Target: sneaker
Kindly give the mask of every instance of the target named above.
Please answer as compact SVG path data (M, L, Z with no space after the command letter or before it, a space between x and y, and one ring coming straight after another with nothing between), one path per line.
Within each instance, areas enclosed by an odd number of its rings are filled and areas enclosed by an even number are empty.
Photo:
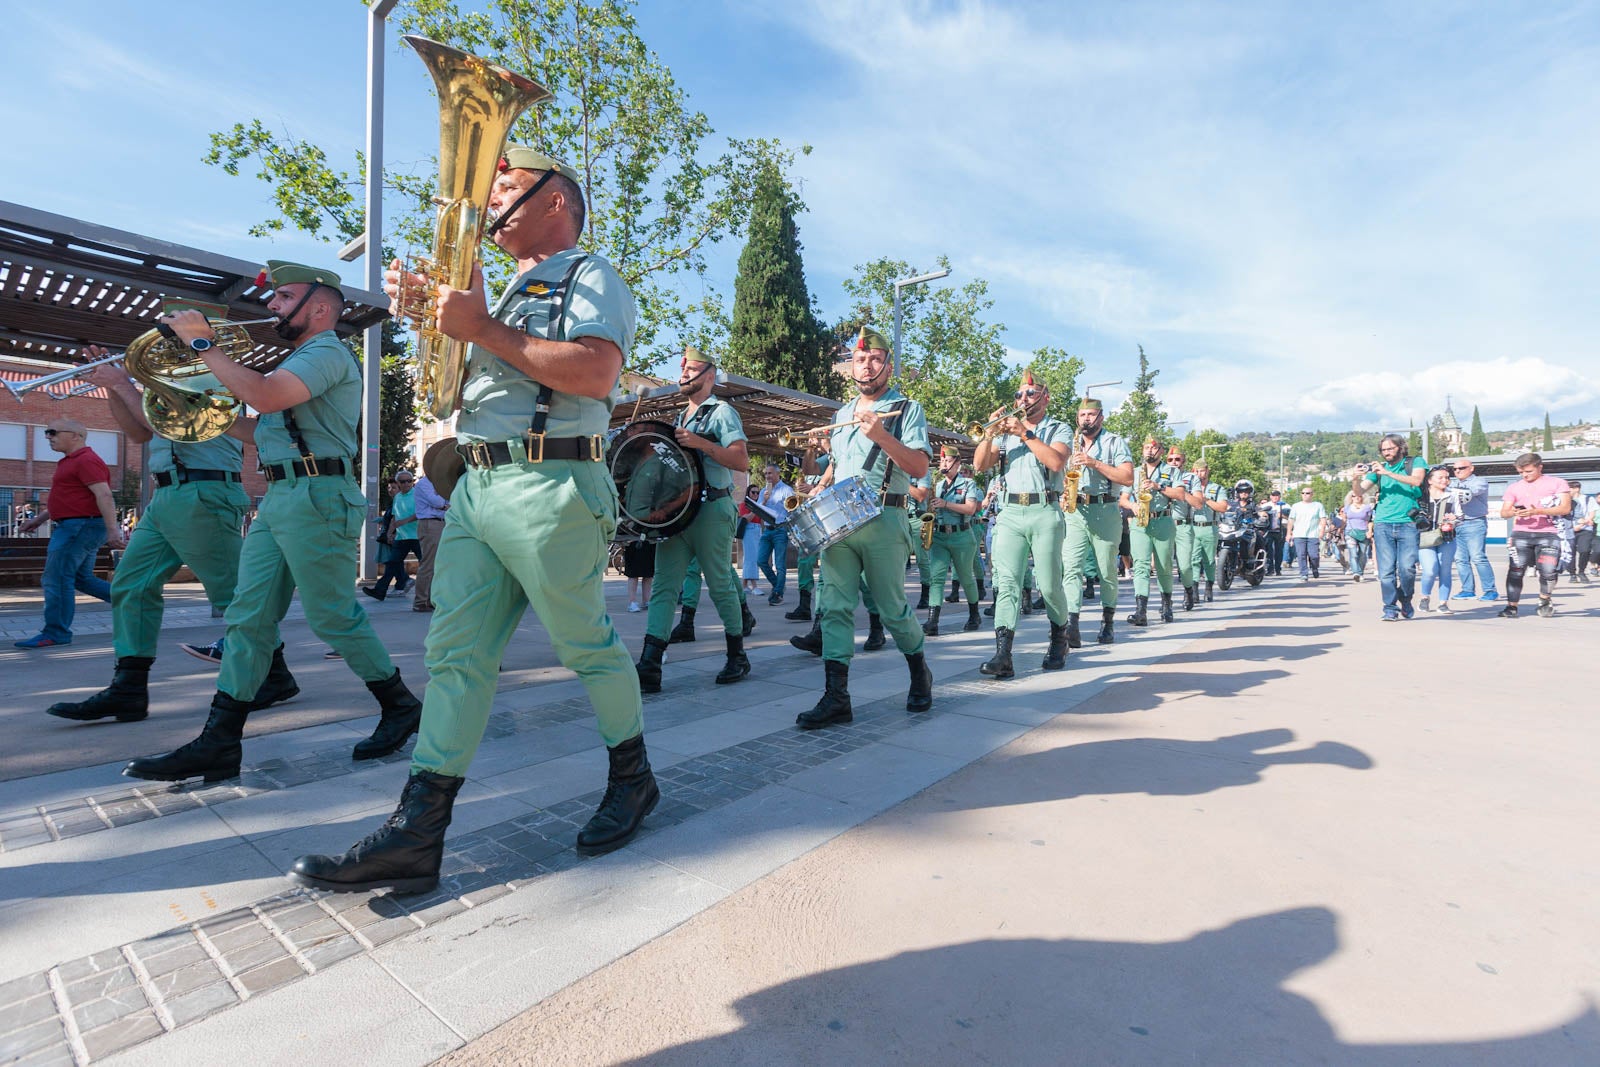
M774 592L768 597L767 601L770 607L782 604L784 598L781 593Z
M640 604L636 601L630 601L627 610L631 613L636 613L640 612Z
M1430 597L1425 596L1420 599L1420 610L1425 613L1430 612Z
M1437 606L1436 611L1440 613L1452 613L1448 601L1441 601L1439 605Z
M219 666L223 660L224 648L224 638L220 638L208 645L203 646L181 643L179 645L180 650L196 658L215 666Z
M1400 617L1397 613L1391 612L1384 612L1382 616L1382 621L1389 622L1400 621Z
M324 660L342 660L343 658L342 653L333 649L329 649L324 655Z
M1473 601L1478 599L1476 592L1466 592L1464 593L1457 593L1452 597L1457 601Z
M1508 618L1516 618L1518 615L1518 605L1508 603L1497 613L1497 617Z
M1553 617L1554 613L1553 603L1548 600L1541 600L1536 613L1541 617L1546 618Z
M60 641L48 637L42 633L30 638L14 642L14 647L24 649L31 649L51 647L59 645L71 645L71 637Z
M1401 618L1408 621L1413 619L1416 613L1414 607L1409 604L1402 607Z
M1499 600L1499 596L1497 592L1491 590L1479 594L1478 599L1485 602L1493 602Z

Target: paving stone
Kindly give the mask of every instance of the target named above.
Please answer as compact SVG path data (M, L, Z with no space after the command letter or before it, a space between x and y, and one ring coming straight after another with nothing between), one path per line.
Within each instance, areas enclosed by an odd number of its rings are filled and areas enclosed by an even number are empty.
M360 929L360 936L375 947L402 936L418 931L422 928L416 921L408 917L383 919Z
M66 993L69 1003L75 1005L113 994L125 988L138 985L130 967L124 966L118 969L102 971L72 982L66 985Z
M127 965L119 950L112 949L62 964L56 969L58 976L63 983L69 985L78 980L96 974L121 969Z
M512 891L510 886L501 882L470 891L463 895L463 899L470 907L477 907Z
M253 916L248 924L240 925L216 935L211 935L211 941L218 951L226 957L230 957L248 947L269 939L271 935L267 928Z
M247 908L237 908L225 913L202 920L199 924L200 929L213 941L219 936L229 931L245 927L259 928L258 918L252 910Z
M284 931L289 931L330 918L328 912L313 902L299 901L292 906L274 912L263 908L275 926Z
M151 986L164 1002L184 995L210 984L227 983L216 963L209 960L200 962L151 978Z
M148 1003L142 989L135 986L120 990L114 994L81 1003L71 1002L74 1020L80 1031L86 1032L123 1018L148 1007Z
M49 991L48 979L45 973L39 972L0 984L0 1006L12 1004Z
M291 958L283 958L237 975L237 980L245 989L249 995L255 996L303 976L305 972L298 962Z
M237 1003L239 998L231 985L226 982L219 982L200 987L186 994L164 1002L164 1006L170 1014L176 1026L182 1026Z
M70 1047L65 1042L40 1049L16 1059L12 1059L5 1061L12 1067L75 1067L75 1060Z
M246 971L279 959L289 954L288 950L275 938L270 938L224 953L224 958L228 966L236 976Z
M136 954L149 975L153 978L202 962L209 961L210 957L200 945L191 938L188 944L183 944L164 952L147 957L136 949Z
M54 998L50 993L45 992L35 996L0 1007L0 1034L10 1033L46 1019L54 1018L57 1013Z
M163 1033L163 1028L153 1012L147 1011L141 1014L131 1015L82 1034L82 1040L91 1060L96 1060Z
M50 1046L65 1043L66 1037L64 1027L58 1018L53 1017L0 1037L0 1062L9 1062L14 1057L44 1049Z
M347 930L335 919L325 914L321 920L304 925L288 932L286 936L299 948L303 950L309 946L320 944L335 938L346 936Z
M465 910L465 905L458 899L452 897L419 909L411 909L411 915L428 925L438 922Z
M354 937L347 935L337 939L325 941L302 950L302 956L319 972L339 961L363 952L364 948Z

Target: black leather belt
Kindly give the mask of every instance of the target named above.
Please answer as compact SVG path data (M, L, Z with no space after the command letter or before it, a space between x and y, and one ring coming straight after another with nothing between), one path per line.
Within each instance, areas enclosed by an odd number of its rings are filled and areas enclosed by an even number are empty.
M303 460L297 460L289 464L264 465L259 469L269 483L285 479L292 473L298 477L311 477L329 475L342 475L353 469L344 460L340 458L319 459L315 457L309 457Z
M1098 504L1109 503L1113 501L1111 494L1099 494L1093 495L1083 494L1079 494L1079 502L1080 506L1087 504Z
M702 501L707 502L723 498L730 495L732 489L726 488L711 488L707 487L702 494Z
M907 498L905 494L886 494L882 499L882 506L886 508L905 507Z
M548 438L541 436L528 436L526 448L514 451L504 442L459 442L456 449L468 465L477 468L491 468L511 463L536 463L548 460L573 460L599 462L605 458L606 443L603 434L570 438Z
M1174 518L1175 525L1181 526L1195 525L1191 519L1184 519Z
M1038 493L1006 493L1006 501L1007 505L1028 505L1052 503L1058 500L1060 493L1053 491Z
M195 481L210 481L241 482L241 475L237 472L203 469L186 468L181 471L167 472L156 472L153 477L157 486L163 488Z
M946 533L962 532L971 528L971 523L967 524L954 525L940 524L936 526L936 531Z

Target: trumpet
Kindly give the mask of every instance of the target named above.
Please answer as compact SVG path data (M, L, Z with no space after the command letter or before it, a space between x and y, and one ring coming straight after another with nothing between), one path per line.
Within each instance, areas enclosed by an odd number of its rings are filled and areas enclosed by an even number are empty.
M1003 414L985 423L974 422L968 425L968 436L972 438L982 438L990 428L1010 419L1025 416L1026 412L1023 406L1018 404Z
M777 445L782 448L788 448L798 439L810 437L837 429L857 425L857 419L852 419L806 430L793 432L786 428L780 430L776 436Z
M84 372L93 368L122 360L125 354L117 353L92 362L72 367L22 383L0 382L18 402L22 402L24 393L40 388L44 388L80 377ZM97 387L91 383L85 382L64 393L47 392L46 396L59 400L89 392Z

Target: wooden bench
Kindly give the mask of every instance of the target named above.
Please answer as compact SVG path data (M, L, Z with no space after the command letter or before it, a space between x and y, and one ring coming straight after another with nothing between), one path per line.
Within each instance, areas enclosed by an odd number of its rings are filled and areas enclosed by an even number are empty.
M37 587L41 585L49 543L49 537L0 537L0 587ZM96 575L109 580L113 572L111 550L103 546L97 552L94 568Z

